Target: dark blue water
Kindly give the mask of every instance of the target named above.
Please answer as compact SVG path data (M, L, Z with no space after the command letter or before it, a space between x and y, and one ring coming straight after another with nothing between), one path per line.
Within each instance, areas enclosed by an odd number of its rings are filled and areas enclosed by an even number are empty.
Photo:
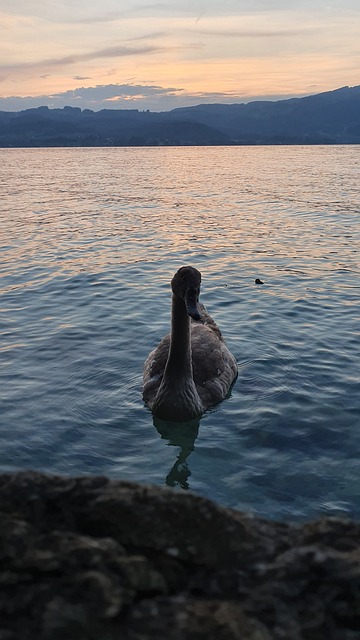
M27 468L70 474L106 474L113 477L188 488L222 503L278 519L303 519L324 513L360 516L360 188L360 146L344 147L276 147L1 150L0 209L1 256L0 289L0 468L4 471ZM204 416L198 425L155 425L141 398L142 366L147 354L169 329L171 276L183 263L199 267L203 277L202 300L219 325L239 364L239 376L230 398Z

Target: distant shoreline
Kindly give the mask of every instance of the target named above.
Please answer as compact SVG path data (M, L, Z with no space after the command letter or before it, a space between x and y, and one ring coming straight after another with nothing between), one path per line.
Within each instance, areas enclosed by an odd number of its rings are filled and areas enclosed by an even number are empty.
M167 112L140 111L136 109L95 111L68 106L61 109L50 109L45 106L17 112L0 111L0 148L85 147L144 147L167 146L204 146L353 145L360 144L360 86L346 87L333 91L301 98L295 98L273 102L261 101L244 104L206 104L175 109Z
M6 145L0 144L0 149L34 149L79 148L85 149L127 148L157 148L166 147L170 148L193 147L235 147L233 146L243 147L288 146L359 146L360 142L278 142L240 143L237 142L224 144L212 144L206 143L200 144L196 143L172 144L146 144L142 145L118 144L100 144L96 145L74 144L50 144L38 145L32 144Z

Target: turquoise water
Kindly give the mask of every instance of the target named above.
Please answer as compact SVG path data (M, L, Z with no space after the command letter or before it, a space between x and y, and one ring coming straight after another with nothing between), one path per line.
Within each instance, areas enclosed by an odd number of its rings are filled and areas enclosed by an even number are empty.
M47 149L1 149L0 389L0 470L29 468L68 474L106 474L113 477L188 488L223 504L279 519L303 519L326 513L360 517L360 257L360 147L290 147ZM171 276L183 264L193 264L203 273L202 300L219 325L239 364L239 376L230 398L204 416L198 425L155 425L141 398L142 366L148 353L169 329Z

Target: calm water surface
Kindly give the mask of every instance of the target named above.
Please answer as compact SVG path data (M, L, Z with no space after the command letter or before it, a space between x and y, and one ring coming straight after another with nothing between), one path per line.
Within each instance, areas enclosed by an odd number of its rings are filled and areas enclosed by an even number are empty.
M305 519L322 513L360 516L360 300L360 146L347 147L147 148L0 150L0 232L1 236L0 307L0 468L4 471L27 468L67 474L106 474L113 477L188 488L230 506L281 519ZM202 299L220 326L239 363L239 376L230 398L204 416L198 425L155 424L141 397L142 367L145 357L169 329L171 276L183 263L199 267L203 276Z

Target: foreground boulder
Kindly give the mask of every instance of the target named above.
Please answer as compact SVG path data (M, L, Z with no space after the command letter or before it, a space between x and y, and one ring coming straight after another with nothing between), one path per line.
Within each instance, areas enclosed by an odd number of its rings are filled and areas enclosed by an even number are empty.
M360 524L333 518L298 526L270 522L221 507L204 498L163 488L109 480L102 477L68 478L24 472L0 476L0 640L141 640L226 639L257 640L355 640L360 638Z

